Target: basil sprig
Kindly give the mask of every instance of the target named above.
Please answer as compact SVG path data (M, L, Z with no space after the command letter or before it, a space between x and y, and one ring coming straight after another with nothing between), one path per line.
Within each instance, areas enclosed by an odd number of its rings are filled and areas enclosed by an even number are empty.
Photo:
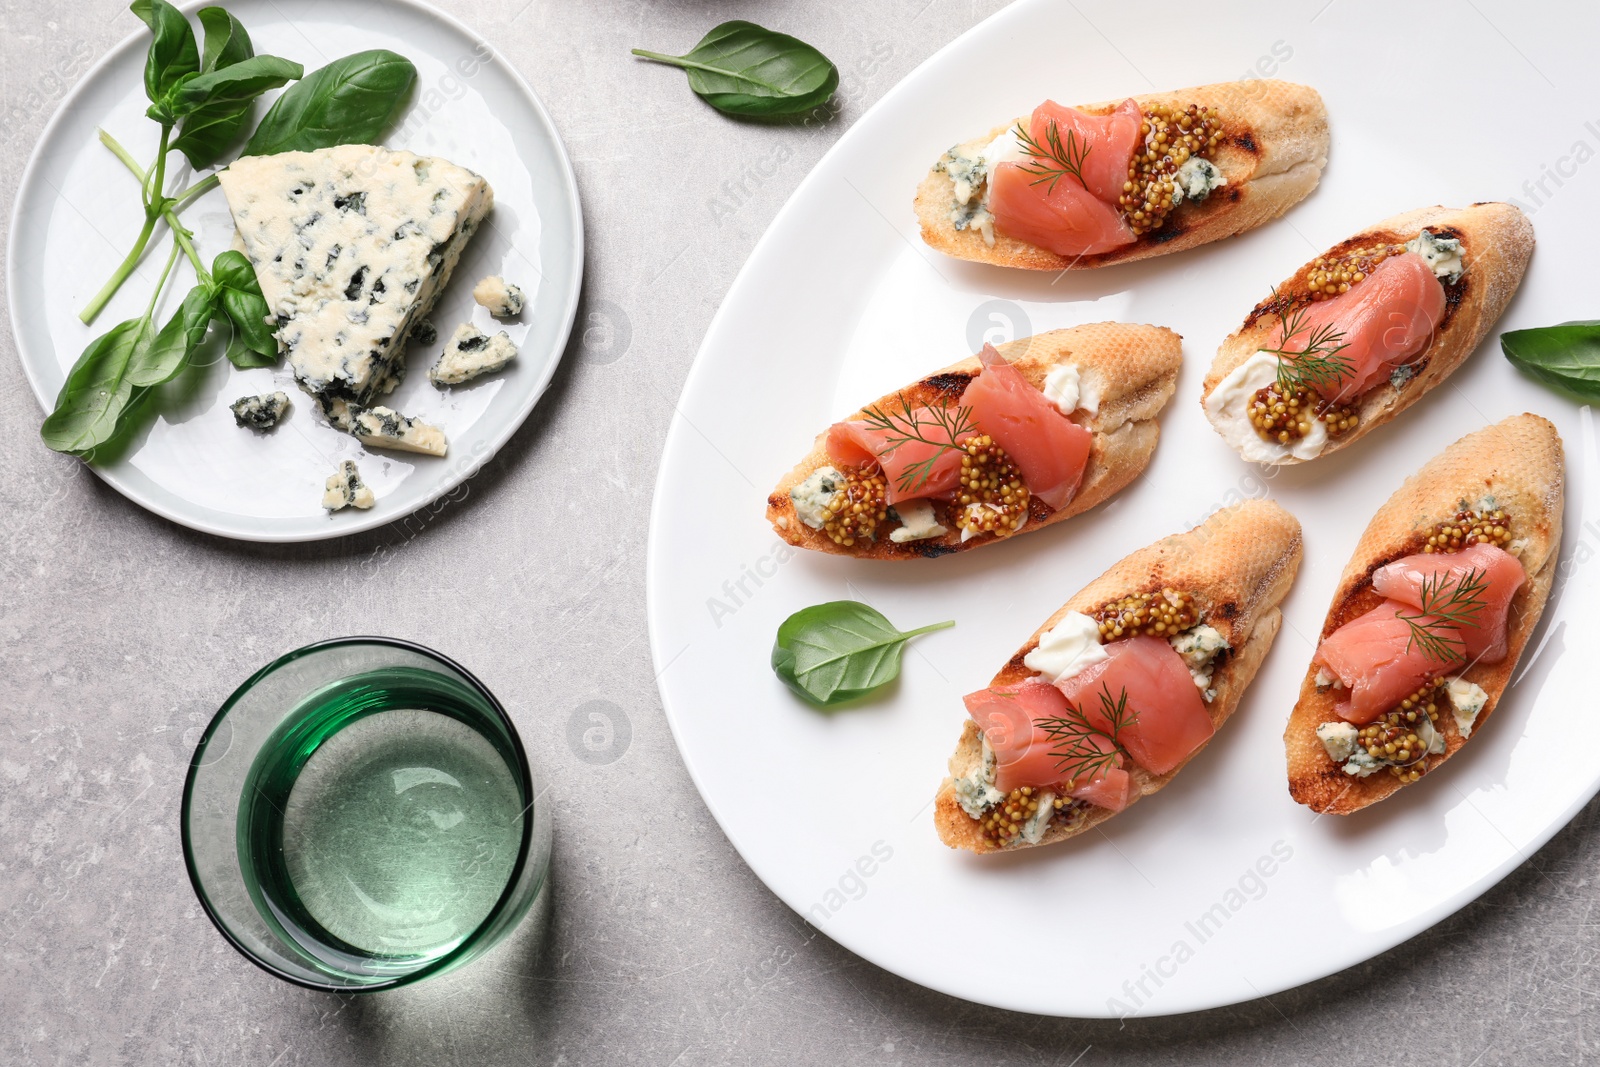
M937 623L906 632L898 631L879 611L857 601L835 601L808 607L790 616L779 628L771 656L771 667L786 686L808 701L823 706L839 704L861 696L897 678L904 646L915 636L955 626L953 620Z
M714 27L691 51L679 57L635 48L631 54L685 69L691 89L713 107L728 114L747 117L780 117L801 114L827 102L839 85L839 73L834 63L812 46L794 37L737 19Z
M67 376L53 412L42 423L41 438L55 451L91 457L96 449L119 436L146 392L173 379L189 364L197 348L203 343L213 319L232 325L234 335L225 353L229 360L242 367L271 365L277 358L276 341L267 322L269 310L247 258L233 249L221 253L164 326L155 331L154 300L141 318L124 321L89 345ZM168 261L163 283L176 261L175 253Z
M1600 320L1566 322L1555 326L1510 331L1501 335L1502 350L1512 363L1536 379L1587 400L1600 400Z
M185 15L166 0L132 0L131 9L152 31L142 80L150 105L145 114L161 126L160 146L153 164L143 168L113 136L102 130L99 137L138 181L145 221L133 248L79 318L91 323L136 268L160 224L170 228L174 244L143 316L122 322L89 344L68 374L54 409L41 428L41 437L52 449L88 457L124 430L141 397L183 371L215 320L232 326L226 357L240 368L272 365L279 358L269 309L248 259L236 251L222 252L207 270L178 214L183 206L218 183L215 173L170 196L166 191L166 165L171 151L181 152L195 169L214 165L247 130L256 100L264 93L294 81L268 112L245 147L248 155L376 142L399 116L417 78L413 64L394 53L378 49L338 59L302 81L302 65L279 57L256 55L245 27L221 6L203 7L197 14L205 37L202 49ZM197 281L169 321L157 330L153 312L181 254L192 265Z

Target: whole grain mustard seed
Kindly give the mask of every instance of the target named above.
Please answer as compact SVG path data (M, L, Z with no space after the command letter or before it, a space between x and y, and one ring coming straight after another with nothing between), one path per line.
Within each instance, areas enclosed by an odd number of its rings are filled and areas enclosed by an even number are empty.
M1177 170L1192 157L1206 158L1221 139L1221 119L1209 108L1190 105L1185 109L1157 103L1144 111L1140 140L1130 160L1128 176L1119 199L1119 206L1136 236L1160 229L1182 196L1176 193Z
M1091 616L1098 624L1102 642L1144 634L1169 637L1195 625L1199 618L1192 593L1166 588L1156 592L1138 593L1111 601L1095 611Z
M1005 537L1014 532L1028 513L1031 497L1018 469L1009 456L989 435L979 434L964 442L959 486L955 498L955 522L959 529ZM971 504L988 505L979 509L968 509Z
M844 471L845 484L823 508L823 529L835 543L845 547L853 547L858 540L873 539L878 526L887 519L886 480L882 474L871 468L854 468Z
M1487 544L1503 548L1511 541L1511 519L1504 509L1486 510L1462 509L1453 518L1435 526L1428 536L1422 549L1422 553L1445 553L1459 551L1474 544Z
M984 838L996 847L1005 847L1016 843L1027 820L1038 812L1041 802L1039 788L1023 785L1013 789L993 808L976 821ZM1049 803L1056 814L1082 806L1086 803L1068 797L1057 796Z
M1325 402L1313 391L1301 385L1286 396L1277 382L1253 394L1248 414L1252 426L1262 439L1281 444L1287 444L1302 439L1311 431L1313 420L1323 420L1329 437L1338 437L1359 425L1359 414L1356 407Z
M1320 257L1313 262L1306 279L1306 288L1314 302L1348 292L1351 286L1365 279L1379 263L1390 256L1404 252L1404 245L1398 244L1377 243L1370 246L1361 246L1332 257Z
M1425 716L1430 725L1435 724L1444 698L1442 691L1446 680L1441 676L1435 676L1374 722L1361 728L1358 733L1357 744L1375 759L1393 761L1388 771L1403 783L1416 782L1427 770L1427 748L1416 731L1416 726Z

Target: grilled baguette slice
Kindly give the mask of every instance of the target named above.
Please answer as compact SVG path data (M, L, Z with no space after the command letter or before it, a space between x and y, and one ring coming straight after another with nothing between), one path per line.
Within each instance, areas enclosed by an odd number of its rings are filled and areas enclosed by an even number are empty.
M1147 466L1160 435L1156 417L1173 393L1182 358L1180 335L1161 326L1102 323L1057 330L1002 344L996 349L1040 389L1047 374L1061 362L1076 363L1085 382L1101 387L1099 411L1091 416L1081 409L1069 417L1093 432L1094 440L1078 492L1064 509L1052 512L1038 500L1019 535L1060 522L1103 502L1135 479ZM817 437L812 451L780 481L767 500L767 517L783 540L798 547L868 559L910 559L935 557L1004 540L988 534L963 542L952 521L942 537L899 543L888 539L889 525L877 539L847 548L837 544L822 530L812 529L798 518L789 493L816 470L829 464L826 429ZM868 405L887 411L898 407L901 395L912 404L953 404L982 366L974 355ZM865 409L846 416L846 420L865 418Z
M1437 456L1403 484L1373 518L1342 575L1321 633L1323 637L1381 602L1371 586L1372 572L1394 560L1418 551L1430 528L1490 494L1510 515L1512 539L1529 577L1510 603L1506 655L1500 662L1470 664L1459 675L1483 688L1489 697L1473 723L1471 734L1476 738L1495 709L1548 600L1559 556L1564 490L1562 443L1552 423L1538 416L1524 413L1465 436ZM1289 790L1294 799L1321 813L1349 814L1379 801L1402 787L1396 777L1383 771L1362 779L1347 775L1330 758L1314 731L1322 722L1337 721L1335 691L1318 691L1315 663L1309 666L1285 733ZM1451 713L1443 712L1435 725L1446 741L1445 754L1426 758L1428 773L1455 754L1468 739L1462 737Z
M1218 629L1231 647L1216 660L1212 678L1217 695L1206 707L1217 730L1230 718L1259 668L1281 625L1280 603L1292 584L1302 557L1301 527L1294 517L1275 503L1256 499L1219 511L1193 530L1167 538L1133 552L1079 592L1041 626L994 677L991 686L1021 682L1033 674L1022 661L1038 644L1040 636L1071 612L1089 613L1107 602L1141 592L1173 588L1193 593L1200 620ZM953 780L970 774L981 758L981 735L976 723L967 719L935 802L935 820L941 838L948 846L984 853L1030 847L1024 842L1001 849L983 836L978 823L959 806ZM1081 834L1117 814L1103 807L1069 807L1055 817L1039 843L1047 844ZM1187 762L1166 774L1154 775L1132 763L1128 764L1137 789L1130 803L1162 789Z
M1524 213L1512 204L1487 202L1460 209L1425 207L1393 216L1333 246L1324 255L1330 258L1373 243L1404 243L1415 238L1422 229L1461 241L1464 270L1457 282L1445 286L1446 312L1428 348L1408 365L1417 372L1400 387L1384 381L1361 396L1355 405L1360 419L1356 428L1328 441L1318 458L1340 451L1392 419L1442 382L1473 352L1498 319L1522 281L1534 247L1534 230ZM1239 330L1224 341L1204 381L1202 405L1227 375L1265 346L1277 344L1280 331L1279 311L1292 310L1280 297L1258 304ZM1276 287L1279 294L1305 293L1309 262ZM1289 456L1279 461L1285 465L1310 462Z
M1134 97L1142 109L1158 103L1183 108L1193 104L1209 107L1221 116L1223 138L1208 158L1221 170L1226 183L1201 202L1179 205L1162 228L1110 252L1068 258L997 232L992 247L976 229L958 231L953 226L954 182L943 170L932 169L918 187L914 203L924 241L934 249L957 258L1015 268L1054 271L1092 268L1177 252L1252 229L1280 215L1313 191L1325 164L1329 140L1326 110L1319 94L1309 87L1277 80L1256 80L1216 84ZM952 149L970 157L1019 121L1025 128L1030 116L1022 116ZM1080 107L1090 114L1106 114L1122 103L1124 98Z

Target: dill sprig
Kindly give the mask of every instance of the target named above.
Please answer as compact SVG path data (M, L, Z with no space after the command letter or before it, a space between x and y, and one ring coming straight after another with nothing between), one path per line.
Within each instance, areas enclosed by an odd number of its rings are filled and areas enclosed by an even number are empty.
M1310 330L1304 323L1306 306L1286 312L1279 310L1278 315L1281 334L1278 347L1260 349L1278 357L1277 386L1282 396L1289 397L1301 388L1317 391L1324 387L1333 385L1354 371L1353 359L1341 353L1350 346L1343 341L1345 334L1330 323ZM1307 335L1303 346L1295 351L1289 348L1290 340L1303 334ZM1277 300L1277 290L1272 288L1273 301Z
M1128 695L1125 687L1121 689L1117 698L1113 701L1108 686L1103 682L1100 697L1102 713L1110 728L1102 728L1094 723L1077 707L1069 703L1067 715L1036 720L1035 725L1049 736L1054 743L1050 753L1057 759L1057 770L1069 780L1094 777L1118 765L1122 754L1119 733L1138 722L1138 711L1128 708ZM1110 750L1103 749L1094 739L1110 742Z
M897 396L901 412L886 411L876 406L865 409L865 421L874 428L885 432L887 446L880 454L880 459L890 456L901 447L913 443L920 443L936 449L927 458L904 467L896 479L900 492L909 492L919 488L928 481L938 460L946 450L960 449L959 437L977 432L970 407L958 407L953 410L949 405L932 405L916 408L900 392ZM936 426L937 434L930 436Z
M1087 184L1082 174L1082 166L1092 148L1085 140L1080 142L1074 130L1068 129L1064 143L1057 122L1051 118L1046 126L1046 145L1040 145L1020 123L1015 127L1015 134L1024 151L1032 158L1019 166L1023 172L1034 176L1031 186L1049 182L1048 192L1052 192L1062 177L1071 176L1087 191Z
M1458 576L1445 570L1423 577L1420 589L1420 605L1417 615L1397 611L1396 617L1407 624L1410 630L1406 648L1407 653L1416 645L1432 660L1445 661L1464 657L1465 640L1459 632L1461 628L1478 626L1478 617L1487 604L1481 594L1489 584L1486 570L1472 568Z

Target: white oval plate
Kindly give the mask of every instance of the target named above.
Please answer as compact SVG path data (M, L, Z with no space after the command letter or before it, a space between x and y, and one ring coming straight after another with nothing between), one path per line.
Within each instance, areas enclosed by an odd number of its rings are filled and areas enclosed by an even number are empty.
M1275 3L1194 14L1191 4L1140 8L1140 26L1183 26L1183 33L1121 33L1125 7L1024 0L983 23L913 72L840 140L782 209L722 304L691 372L664 453L649 542L648 615L663 702L683 756L712 813L755 873L790 906L842 945L908 980L969 1000L1035 1013L1078 1016L1178 1013L1251 999L1327 975L1400 943L1471 901L1532 854L1600 788L1599 731L1585 651L1600 646L1591 600L1600 590L1594 430L1585 412L1517 375L1489 340L1443 388L1350 451L1270 478L1242 463L1204 421L1197 397L1214 348L1276 280L1348 233L1411 206L1521 196L1534 213L1541 248L1503 327L1526 327L1589 315L1591 224L1600 167L1575 168L1574 140L1600 147L1579 106L1596 77L1572 50L1573 30L1555 15L1517 8L1522 51L1561 68L1561 96L1479 16L1450 6L1331 4L1312 26ZM1120 556L1247 496L1273 496L1306 524L1306 557L1276 646L1234 720L1170 787L1092 834L1049 848L987 859L949 850L937 840L929 808L965 716L960 695L981 687L1039 622ZM1499 712L1461 756L1392 800L1351 818L1319 818L1288 798L1281 735L1337 576L1370 516L1412 470L1468 431L1526 409L1554 418L1568 443L1571 489L1561 586ZM1012 331L1024 333L1107 319L1167 324L1185 335L1186 363L1150 473L1113 502L1070 523L964 556L918 563L868 564L788 550L763 521L764 496L832 418ZM951 262L921 245L911 210L912 190L941 150L1047 98L1084 102L1152 88L1093 26L1101 26L1165 89L1203 83L1255 68L1321 87L1332 115L1333 157L1320 189L1284 219L1238 239L1147 263L1056 278ZM898 682L876 698L829 715L799 703L774 678L767 661L777 624L802 606L845 597L871 602L903 629L953 617L958 627L916 641ZM1494 133L1496 147L1459 166L1448 152L1401 151L1439 100L1434 65L1410 62L1421 39L1429 57L1471 56L1476 75L1452 81L1449 110ZM1522 183L1540 174L1538 160L1562 176L1531 200ZM1383 60L1380 80L1348 64L1351 54Z
M228 6L250 32L256 51L300 61L309 72L342 55L381 46L409 57L420 75L411 105L387 139L389 146L446 158L485 176L495 191L495 208L467 250L432 316L441 336L434 347L412 346L410 374L387 403L444 429L451 447L444 459L365 448L323 421L286 366L240 371L223 360L215 337L196 361L206 365L163 390L143 428L121 454L92 463L91 469L129 499L174 521L208 533L256 541L304 541L340 536L392 522L448 493L482 466L524 421L555 371L571 328L582 278L582 223L575 180L565 149L541 102L516 70L466 26L416 0L240 0ZM49 411L70 368L89 341L121 320L141 314L165 259L169 237L153 241L138 270L90 327L76 317L131 247L142 222L134 179L96 138L97 126L110 131L144 164L154 157L159 129L145 117L142 71L149 35L142 29L107 53L64 101L33 152L16 201L8 250L9 308L24 370L41 404ZM468 387L440 392L422 373L457 324L470 318L486 329L505 329L521 351L509 368ZM231 246L233 227L224 196L215 188L183 211L205 261ZM371 511L329 514L320 507L323 480L346 458L354 458L378 499ZM288 420L264 436L237 427L227 406L241 395L283 388L295 406ZM521 319L498 324L470 300L473 284L487 274L502 274L529 294ZM163 322L194 280L184 265L162 302Z

